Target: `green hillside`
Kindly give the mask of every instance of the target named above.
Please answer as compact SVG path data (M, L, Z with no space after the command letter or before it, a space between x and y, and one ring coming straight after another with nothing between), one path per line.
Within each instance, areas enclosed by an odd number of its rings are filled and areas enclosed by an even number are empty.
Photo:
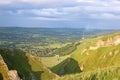
M51 57L42 57L42 58L34 56L19 49L7 48L0 48L0 80L4 79L7 80L8 80L8 74L9 70L16 70L20 78L24 80L120 80L120 32L112 34L106 36L102 36L94 38L90 38L84 39L73 44L69 44L64 47L61 48L56 50L55 53L57 53L61 52L61 55L66 55L67 56L61 57L60 55L59 59L56 57L55 56ZM45 65L47 66L45 66L41 63L41 59L43 63L46 62ZM48 66L51 70L51 71L47 68ZM59 75L60 77L56 76ZM68 55L65 54L70 54Z
M113 33L115 34L111 34L107 36L100 37L93 39L87 39L82 41L81 43L82 44L78 46L76 51L73 52L71 56L73 58L77 61L78 61L79 65L84 68L84 71L93 70L100 68L108 67L113 65L120 66L120 53L119 55L120 51L120 43L116 45L115 46L115 41L118 40L120 40L120 33ZM110 40L111 38L111 42Z
M28 53L26 53L20 50L16 49L0 49L0 54L1 54L9 69L10 70L17 70L18 74L19 74L20 78L27 80L50 80L56 77L56 75L49 70L41 63L39 58L37 57L35 57ZM1 67L0 65L0 68L2 71ZM1 72L0 72L0 73L4 74Z
M60 73L62 69L62 68L66 68L66 70L64 70L64 74L63 75L71 74L76 73L80 72L79 73L81 74L75 75L71 75L72 77L71 79L69 75L64 78L60 78L60 80L74 80L74 77L75 79L75 80L79 80L80 78L81 77L77 75L79 75L84 76L84 77L88 75L92 75L95 76L92 73L95 73L95 75L103 77L103 74L107 74L105 73L102 73L102 69L103 69L103 72L105 71L106 72L110 70L112 70L111 66L116 66L116 68L117 72L120 66L120 34L119 32L117 33L112 34L105 36L101 36L101 37L85 39L79 42L81 43L78 45L76 50L75 51L71 53L70 58L74 60L75 62L72 61L68 62L67 61L69 58L65 60L59 64L53 67L52 70L55 73L59 75L60 75ZM120 75L118 75L113 71L113 73L110 73L111 74L107 76L109 77L113 74L118 77L119 76L120 78ZM98 78L92 79L90 79L90 76L89 79L82 79L84 80L98 80L96 79ZM104 80L112 80L107 78L105 79ZM79 71L78 68L74 67L79 66L79 67ZM99 80L103 80L104 79L99 78L101 79L97 79ZM110 68L108 69L104 69L102 68ZM90 70L91 72L90 74L89 72ZM75 77L78 77L78 79L76 78ZM77 65L75 64L76 62L77 64ZM68 65L63 65L66 64ZM77 70L78 72L76 72ZM120 74L120 72L118 73ZM117 78L116 80L118 80ZM85 72L85 75L84 74Z
M84 72L77 74L67 75L60 78L54 79L55 80L120 80L120 67L111 67L107 68L99 70L92 71Z
M72 58L68 58L59 64L53 67L51 70L55 73L61 76L67 74L69 74L78 73L82 71L80 70L78 62Z

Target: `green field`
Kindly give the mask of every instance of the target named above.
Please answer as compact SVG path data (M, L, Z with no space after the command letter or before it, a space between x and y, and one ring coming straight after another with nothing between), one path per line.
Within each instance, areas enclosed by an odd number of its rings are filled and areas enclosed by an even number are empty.
M68 55L64 56L59 57L59 61L58 58L56 56L52 57L40 57L42 63L48 67L49 68L51 68L56 65L60 63L64 60L70 56Z

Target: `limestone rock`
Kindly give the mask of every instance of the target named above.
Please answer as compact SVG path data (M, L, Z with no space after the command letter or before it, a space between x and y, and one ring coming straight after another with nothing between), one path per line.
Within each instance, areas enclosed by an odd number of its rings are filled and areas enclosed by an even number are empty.
M16 70L11 70L7 72L9 73L8 74L9 80L20 80L20 79Z

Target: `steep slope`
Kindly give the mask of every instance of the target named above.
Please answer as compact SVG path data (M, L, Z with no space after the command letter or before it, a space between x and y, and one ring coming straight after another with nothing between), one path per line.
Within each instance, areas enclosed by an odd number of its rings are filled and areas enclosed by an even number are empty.
M111 34L107 36L105 36L94 38L85 39L81 41L80 40L80 45L78 45L76 50L70 54L72 55L69 57L73 59L78 63L78 65L81 71L79 71L81 74L85 72L92 71L94 70L96 73L99 69L100 71L101 72L101 69L106 68L113 67L111 66L120 67L120 34L119 32L117 33ZM62 69L61 68L65 66L63 65L68 63L67 62L66 60L61 63L57 65L52 68L52 71L58 74L59 74ZM67 73L72 70L72 73L69 74L75 73L77 69L72 66L76 66L72 63L68 65L69 67L68 69L67 67L66 73ZM74 78L70 79L71 78L67 79L64 80L71 80ZM104 71L108 71L110 70L106 70ZM90 74L86 73L89 75L92 75ZM104 73L100 73L103 76L102 74ZM75 80L77 80L76 78ZM117 70L118 72L118 69ZM120 72L119 73L120 75Z
M78 62L72 58L68 58L61 63L53 67L51 70L55 73L61 76L64 75L68 74L72 74L81 72L81 70L80 70Z
M20 76L19 78L17 71L15 70L8 70L8 68L1 55L0 56L0 80L20 80Z
M49 80L56 77L56 75L49 70L41 63L39 58L37 57L35 57L28 53L26 53L20 50L16 49L0 49L0 53L3 58L9 69L10 70L17 70L18 73L21 79L26 80ZM4 79L4 76L3 77Z
M76 51L72 53L71 57L72 57L76 60L77 60L80 66L80 68L84 68L83 71L93 70L106 67L113 66L120 66L120 57L119 59L120 55L120 33L113 33L115 34L111 34L107 36L100 37L93 39L87 39L82 41L81 45L79 45Z
M90 71L77 74L67 75L53 80L120 80L120 67L108 67L110 68L105 68L100 70Z

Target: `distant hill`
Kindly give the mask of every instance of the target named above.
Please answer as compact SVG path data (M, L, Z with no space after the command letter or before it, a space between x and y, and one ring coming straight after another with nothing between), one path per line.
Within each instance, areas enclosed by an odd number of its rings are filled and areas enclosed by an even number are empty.
M80 39L81 38L82 38L84 32L85 36L86 37L87 37L91 35L96 34L100 35L102 33L104 34L113 32L115 30L101 30L97 29L87 30L84 28L78 28L80 29L72 28L29 28L13 27L0 27L0 40L1 44L0 46L3 47L14 47L12 48L17 47L17 48L26 47L30 47L28 46L32 45L31 47L35 46L39 47L37 46L42 46L49 45L55 43L60 43L73 42Z
M77 80L81 79L82 80L111 80L115 78L115 80L119 80L120 78L120 32L118 32L116 33L110 34L105 36L101 36L96 38L88 38L81 41L80 42L80 43L75 51L71 53L70 57L59 64L53 67L52 70L55 74L56 72L59 76L64 67L64 73L63 71L62 75L72 74L74 75L66 76L65 76L57 80L73 80L73 79ZM81 73L76 75L75 75L73 74L76 73ZM68 62L69 59L71 59L72 60ZM78 65L78 68L74 68L77 67ZM112 73L113 75L113 76L111 75ZM75 64L76 63L78 64ZM83 77L85 78L82 78Z
M7 49L7 48L5 49L1 48L0 51L0 74L3 76L0 76L0 80L2 80L2 77L5 80L21 80L19 79L28 80L50 80L56 77L58 76L53 73L48 69L41 63L39 58L31 55L32 54L26 53L18 49Z
M95 37L101 35L105 35L116 31L118 30L107 30L93 29L77 28L32 28L16 27L0 27L0 47L5 48L19 48L25 51L27 51L32 54L36 54L40 56L53 56L54 54L58 54L63 56L64 55L68 54L75 50L75 46L73 45L66 45L70 43L72 43L71 44L83 38L83 35L86 38L91 37ZM61 54L60 52L61 50Z

